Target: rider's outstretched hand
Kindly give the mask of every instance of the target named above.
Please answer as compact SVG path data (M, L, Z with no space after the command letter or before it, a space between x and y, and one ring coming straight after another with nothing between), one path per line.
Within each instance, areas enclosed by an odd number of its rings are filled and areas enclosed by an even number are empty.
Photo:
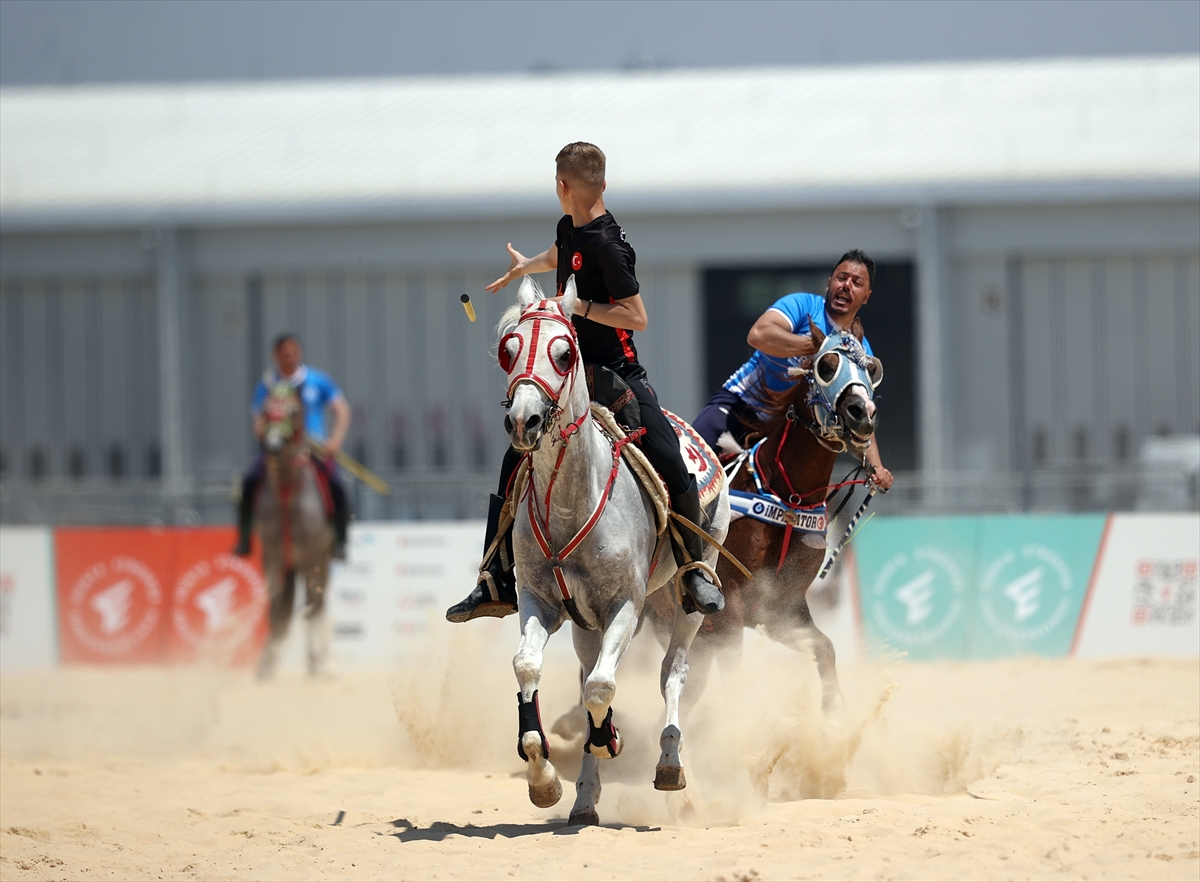
M507 250L510 255L511 264L509 270L502 276L485 287L486 290L493 293L507 286L509 282L526 274L526 268L531 261L514 249L511 243L507 243Z

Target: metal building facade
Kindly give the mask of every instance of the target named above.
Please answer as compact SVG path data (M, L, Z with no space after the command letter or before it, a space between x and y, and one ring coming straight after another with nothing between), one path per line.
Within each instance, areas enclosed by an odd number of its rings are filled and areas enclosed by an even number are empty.
M359 516L407 518L479 516L504 445L490 329L506 300L481 290L506 267L505 241L530 254L549 246L557 211L550 189L559 125L514 145L482 136L486 121L439 123L456 101L473 112L554 88L547 78L514 78L502 83L418 81L208 88L9 90L0 95L0 515L6 521L221 521L230 518L230 488L252 455L248 401L275 334L289 329L303 336L307 359L341 381L355 412L347 450L395 485L391 500L359 493ZM596 126L580 118L573 136L595 139L611 154L609 205L633 241L651 324L638 345L663 404L691 417L707 398L705 272L715 270L828 265L849 246L914 269L911 390L882 389L885 420L889 400L912 402L916 457L895 502L924 508L1127 507L1139 504L1134 469L1146 438L1200 433L1200 99L1200 58L853 69L836 77L816 71L740 72L727 83L710 74L618 75L628 107ZM852 115L860 174L837 170L838 152L803 151L780 148L798 129L772 130L772 95L807 106L818 130L848 112L821 97L840 88L876 97ZM997 139L992 156L977 131L958 148L983 156L946 169L955 147L917 139L904 121L925 112L935 135L974 125ZM360 146L387 118L382 141L411 155L398 165ZM389 109L431 129L424 147L399 128ZM325 108L333 135L316 141L312 107ZM481 320L469 325L457 298L470 292ZM247 107L275 117L261 138ZM758 115L731 109L738 95L759 101ZM1097 82L1127 85L1116 98L1099 96ZM1045 92L1057 96L1053 125L1045 126ZM659 116L662 141L649 140L644 127ZM467 168L474 198L450 173ZM885 177L871 151L887 153ZM633 169L629 155L653 157Z

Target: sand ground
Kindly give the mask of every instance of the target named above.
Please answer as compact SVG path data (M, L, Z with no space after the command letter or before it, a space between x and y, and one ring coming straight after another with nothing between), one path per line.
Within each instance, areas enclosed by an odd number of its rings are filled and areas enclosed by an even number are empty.
M832 723L821 720L817 680L809 662L752 639L740 672L717 671L684 725L688 789L681 794L659 794L651 786L661 720L656 675L659 649L641 634L620 670L616 715L628 749L605 766L600 828L567 827L581 740L550 736L565 787L562 803L544 811L529 804L516 747L515 683L509 662L516 641L510 620L457 629L448 645L415 654L412 666L388 673L338 672L314 681L294 673L260 684L248 672L213 669L73 669L6 677L0 683L0 879L37 879L1187 879L1200 879L1200 664L1197 660L1042 660L923 664L884 658L842 670L847 709ZM541 703L548 723L573 705L576 675L560 654L549 656Z

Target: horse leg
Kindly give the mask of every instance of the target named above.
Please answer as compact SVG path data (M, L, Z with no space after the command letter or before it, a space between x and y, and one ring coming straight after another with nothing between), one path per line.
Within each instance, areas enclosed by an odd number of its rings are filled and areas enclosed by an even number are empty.
M329 569L327 560L311 566L305 577L306 599L305 615L307 635L307 663L309 676L316 676L324 671L328 657L329 639L325 623L325 600Z
M595 727L585 702L587 679L594 669L601 650L603 635L599 632L572 627L573 641L580 664L580 700L585 722L585 733L580 771L576 784L576 799L569 816L569 825L592 826L600 824L596 804L600 798L602 789L599 772L599 756L591 750L591 741Z
M796 595L787 599L781 610L782 614L767 624L767 634L774 640L800 653L812 653L822 683L822 709L827 717L840 711L844 704L836 670L836 654L832 641L814 624L806 597L807 587Z
M631 600L624 600L602 632L592 632L577 628L573 629L575 648L583 670L587 672L582 685L582 699L588 716L588 728L577 786L577 797L568 822L574 825L598 825L599 817L595 807L601 794L599 767L601 759L614 758L622 752L623 744L619 731L612 721L612 704L616 690L615 675L617 666L637 628L638 620L636 608Z
M257 674L260 679L265 679L273 675L277 667L279 648L286 637L290 626L295 590L295 572L290 570L283 571L271 570L268 577L270 601L268 638L260 657Z
M527 777L530 800L536 806L546 808L555 805L562 796L562 788L556 770L550 761L548 747L541 720L538 693L543 660L543 651L550 635L550 629L556 630L561 621L561 614L550 609L529 591L522 591L519 603L521 621L521 640L512 664L520 689L518 696L519 724L518 755L527 762Z
M656 765L654 785L657 790L676 791L686 788L686 779L680 755L682 736L680 726L680 701L688 676L688 652L692 642L703 622L703 617L698 614L686 614L677 602L671 639L660 670L660 689L665 705L665 723L660 738L660 756Z

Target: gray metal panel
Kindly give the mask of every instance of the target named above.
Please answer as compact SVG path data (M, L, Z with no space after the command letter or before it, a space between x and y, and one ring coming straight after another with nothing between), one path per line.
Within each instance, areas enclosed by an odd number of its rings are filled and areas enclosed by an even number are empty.
M192 385L188 407L194 410L198 418L194 422L196 437L196 471L198 476L230 480L234 473L241 472L248 464L245 460L246 440L252 432L247 403L252 390L246 387L248 346L244 279L236 276L195 277L192 284L195 320L193 335L197 379Z
M946 391L949 417L953 425L950 443L952 460L958 469L974 471L991 471L1002 468L1010 461L1009 434L1005 429L1010 425L1008 384L1012 382L1006 335L1007 314L1012 307L1006 291L1005 262L1001 256L956 261L951 267L948 295L946 303L947 359ZM886 361L885 380L881 390L885 403L888 393Z
M1194 196L1185 199L1150 201L1142 199L1116 200L1103 204L1080 203L1070 200L1054 204L1031 204L1012 206L968 206L954 209L950 231L950 248L955 254L984 256L1007 250L1038 258L1064 254L1092 254L1109 250L1192 251L1200 239L1200 205Z

